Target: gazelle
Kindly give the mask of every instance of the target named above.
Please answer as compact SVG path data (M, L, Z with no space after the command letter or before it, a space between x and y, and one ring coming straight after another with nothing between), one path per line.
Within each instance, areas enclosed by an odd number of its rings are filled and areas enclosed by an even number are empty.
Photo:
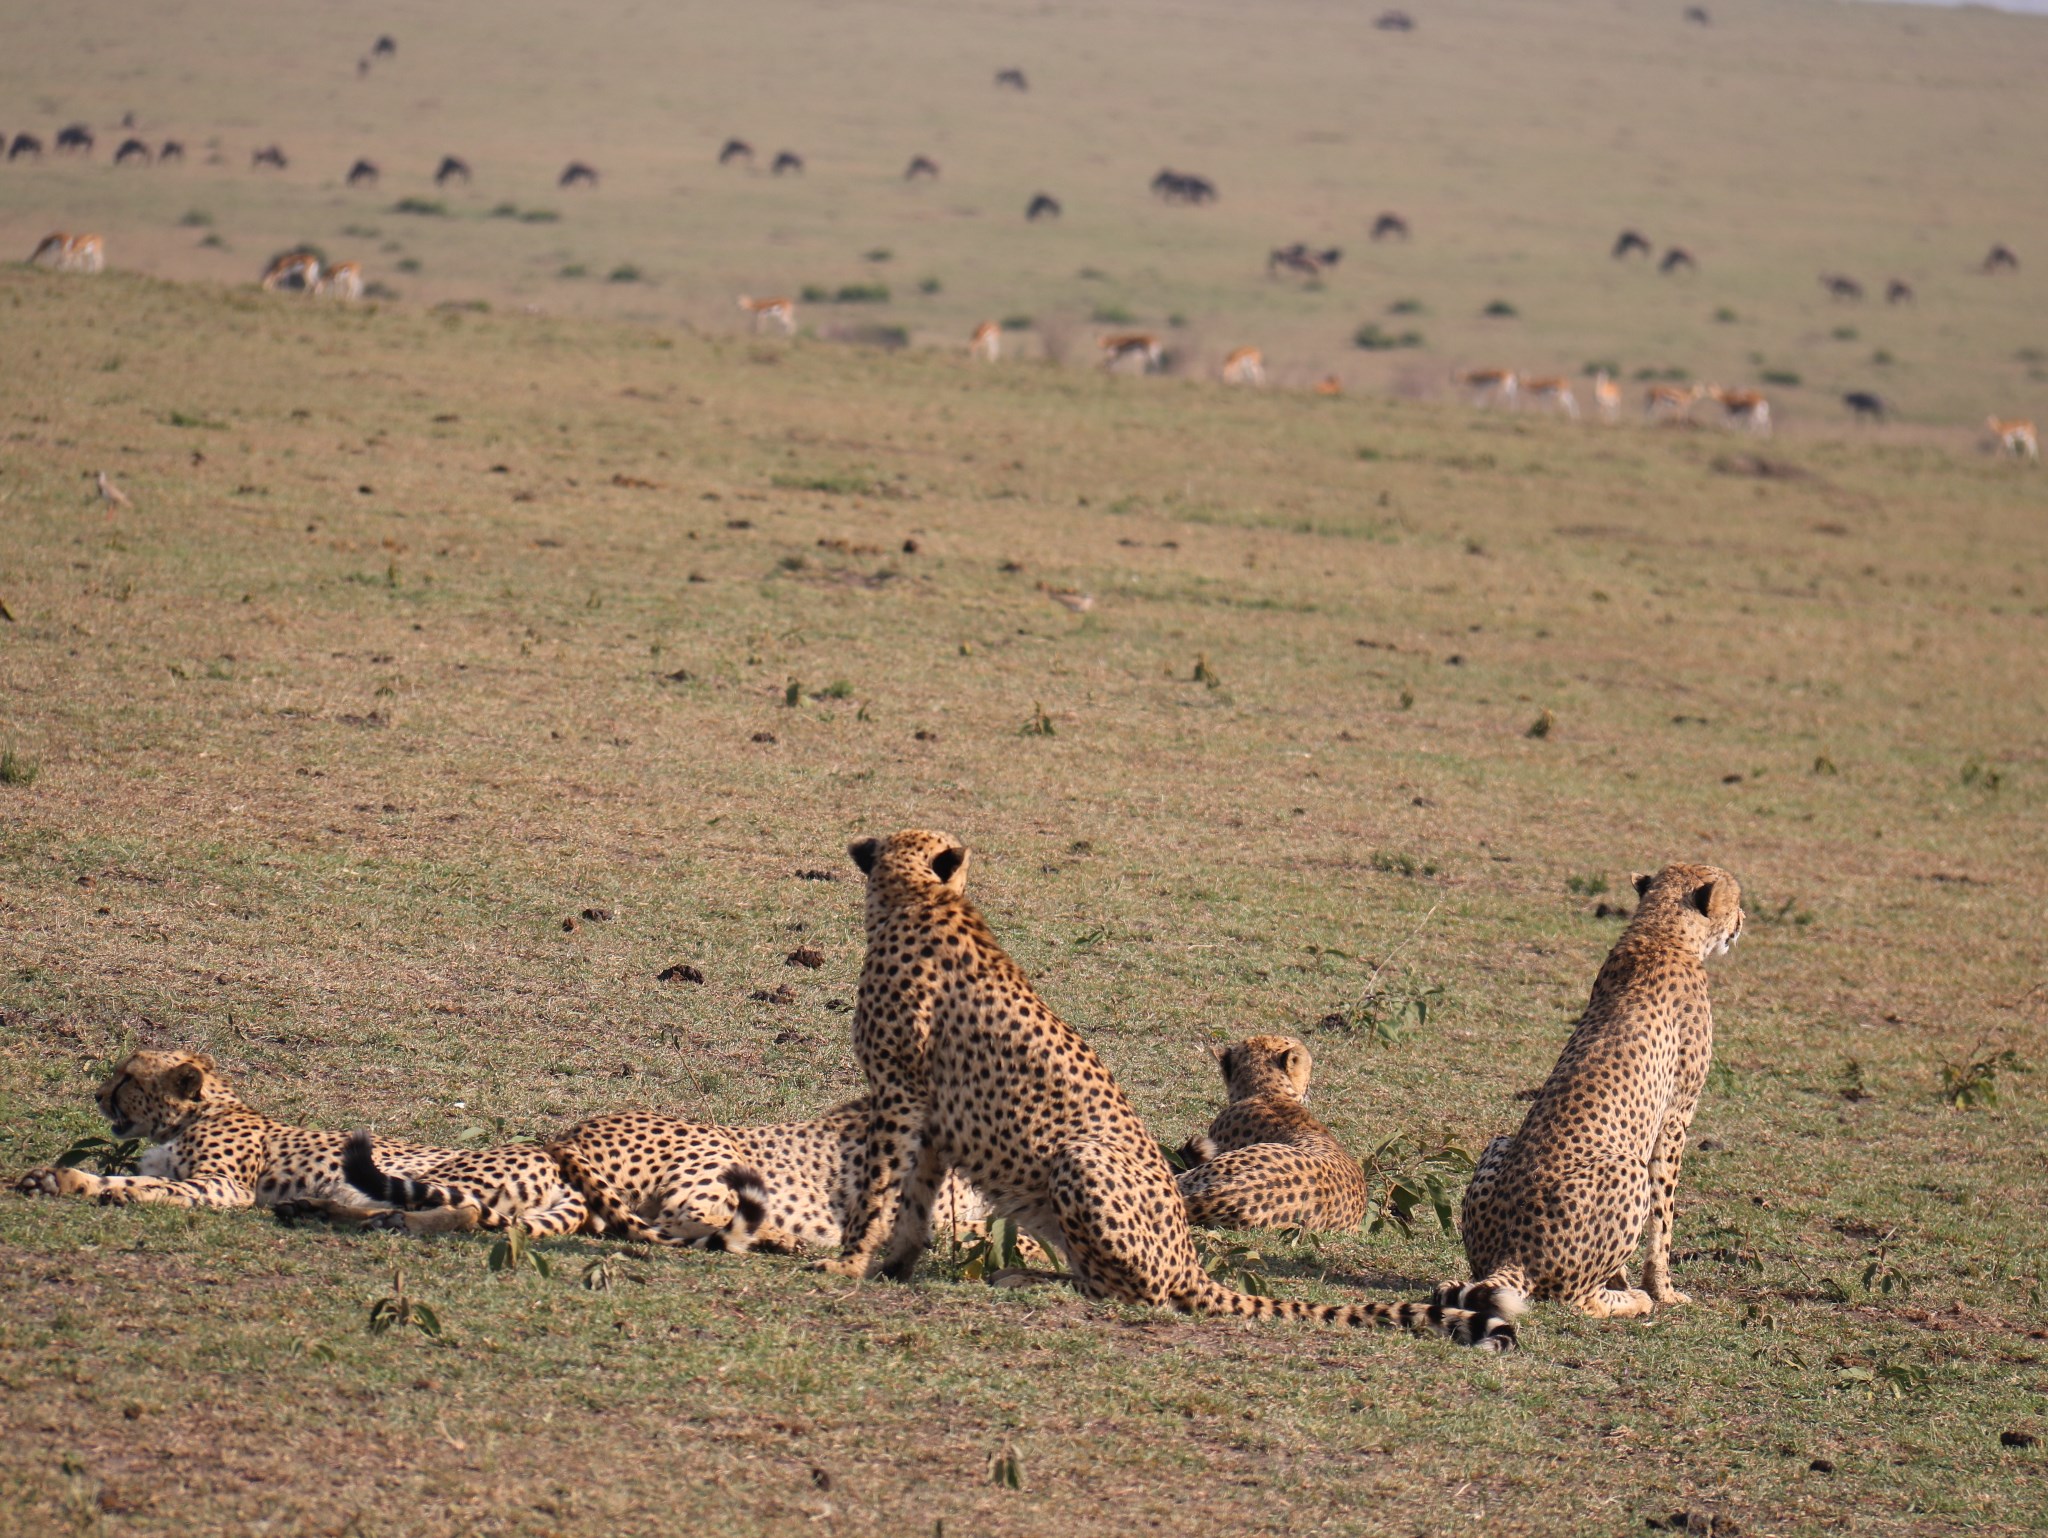
M1646 389L1644 399L1646 419L1653 421L1675 418L1690 420L1692 406L1706 393L1699 385L1681 386L1666 384L1652 384Z
M1223 383L1262 386L1266 383L1262 352L1258 347L1242 346L1228 354L1222 366L1221 377Z
M104 244L101 236L94 234L70 235L56 231L43 239L29 258L31 265L49 254L55 257L51 264L58 271L98 273L104 269Z
M1343 382L1337 374L1331 374L1326 376L1315 385L1315 393L1321 396L1336 398L1343 394Z
M1512 405L1516 400L1519 388L1519 379L1514 371L1502 369L1477 369L1453 374L1452 381L1467 390L1475 407L1496 404Z
M321 262L312 252L294 251L280 256L270 264L263 275L260 286L266 291L275 291L282 288L306 292L312 291L320 278Z
M1000 327L995 321L984 321L976 327L971 340L969 350L970 359L981 359L990 363L998 362L1000 351Z
M2040 459L2040 449L2035 424L2029 420L2004 420L1993 416L1987 418L1987 424L2001 453L2016 459L2023 456L2038 463Z
M758 332L765 326L774 325L788 336L794 336L796 329L794 300L786 297L755 299L742 294L738 299L739 308L750 316L753 329Z
M1142 371L1148 373L1161 364L1163 357L1161 343L1155 335L1140 333L1124 333L1099 338L1098 343L1101 354L1101 365L1105 370L1112 369L1128 358L1140 358Z
M361 265L353 261L346 261L334 265L321 274L313 285L313 292L319 295L345 300L360 300L365 292Z
M1617 421L1622 403L1622 392L1617 382L1604 369L1596 372L1593 385L1593 397L1603 420L1611 424Z
M1563 376L1528 377L1521 386L1538 405L1554 405L1572 420L1577 421L1580 415L1570 380Z
M1771 433L1771 414L1767 399L1759 392L1751 390L1727 390L1717 386L1708 386L1704 393L1723 407L1728 426L1741 428L1766 437Z

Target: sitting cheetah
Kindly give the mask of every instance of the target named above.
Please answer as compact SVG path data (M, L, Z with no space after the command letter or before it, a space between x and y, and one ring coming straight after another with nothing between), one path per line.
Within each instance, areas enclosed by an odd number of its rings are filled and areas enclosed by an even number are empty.
M1304 1107L1313 1063L1306 1046L1296 1039L1261 1035L1216 1052L1230 1101L1213 1121L1207 1133L1190 1139L1181 1152L1194 1163L1176 1179L1192 1225L1232 1229L1299 1227L1320 1230L1355 1228L1367 1214L1368 1190L1362 1167Z
M413 1180L387 1177L368 1146L352 1141L344 1167L350 1182L377 1200L444 1213L436 1227L498 1226L510 1217L533 1227L533 1211L574 1207L587 1230L630 1240L736 1253L839 1248L853 1171L869 1133L867 1102L855 1099L806 1122L752 1127L701 1125L645 1113L613 1113L582 1122L546 1145L502 1149L468 1155ZM987 1206L961 1181L950 1178L939 1195L940 1212L958 1231L984 1218Z
M945 834L912 830L852 844L849 854L866 875L866 951L854 1024L854 1047L871 1084L874 1119L840 1256L822 1264L839 1275L906 1277L926 1243L933 1194L945 1169L958 1169L994 1208L1062 1259L1083 1295L1206 1313L1442 1332L1463 1343L1504 1350L1523 1302L1515 1290L1472 1288L1458 1307L1418 1303L1318 1306L1233 1292L1204 1273L1190 1236L1186 1211L1162 1152L1095 1053L1041 1001L964 894L967 850Z
M1738 885L1727 873L1711 866L1672 864L1654 876L1635 877L1640 906L1600 970L1586 1010L1517 1134L1490 1142L1462 1201L1461 1226L1474 1284L1446 1283L1438 1301L1452 1305L1471 1288L1511 1287L1534 1298L1556 1298L1592 1317L1639 1317L1657 1307L1690 1301L1668 1279L1673 1201L1685 1139L1710 1065L1712 1022L1704 960L1731 947L1745 922ZM1646 1220L1650 1228L1639 1290L1629 1288L1623 1269L1642 1237Z
M73 1168L45 1167L29 1171L17 1182L17 1191L94 1198L111 1205L152 1202L191 1208L312 1207L346 1220L361 1221L380 1211L347 1184L342 1175L343 1134L286 1126L244 1105L209 1056L184 1052L137 1051L124 1060L97 1093L97 1101L116 1138L143 1138L152 1143L135 1175L100 1175ZM450 1156L450 1150L379 1140L376 1152L391 1168L420 1172Z

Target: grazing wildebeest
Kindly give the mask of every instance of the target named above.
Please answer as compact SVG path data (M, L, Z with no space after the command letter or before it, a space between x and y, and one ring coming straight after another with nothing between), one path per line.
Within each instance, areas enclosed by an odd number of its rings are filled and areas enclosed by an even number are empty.
M358 159L349 170L345 179L346 185L352 187L363 184L376 185L380 176L379 166L366 159Z
M1217 200L1216 186L1207 179L1198 175L1180 173L1168 168L1163 170L1151 181L1150 190L1168 203L1180 202L1197 205Z
M1382 212L1376 219L1371 229L1370 238L1376 242L1386 238L1397 237L1405 242L1410 238L1411 232L1408 222L1399 214L1392 212Z
M251 163L252 169L269 166L282 170L287 168L288 162L280 147L274 144L252 152Z
M803 174L805 167L802 157L792 151L785 149L777 154L771 165L771 174L779 176L787 171Z
M1390 10L1383 13L1375 20L1374 25L1379 30L1395 32L1408 32L1413 30L1415 25L1412 17L1403 10Z
M1982 270L1987 273L1993 273L2001 270L2016 271L2020 265L2016 255L2010 248L2001 243L1993 246L1987 254L1982 264Z
M459 178L467 187L471 181L471 169L465 160L452 155L446 155L440 163L433 177L434 184L437 188L445 185L448 181Z
M131 159L139 158L146 166L152 162L152 153L148 145L139 138L130 137L124 140L117 149L113 158L113 164L120 165Z
M722 166L726 165L736 160L752 165L755 153L752 146L745 141L737 138L730 138L725 142L717 158L717 163Z
M397 52L397 44L389 34L378 36L371 51L373 56L382 57L394 57Z
M940 169L936 162L920 154L913 157L905 170L904 177L906 181L915 180L921 177L936 179L940 173Z
M157 159L160 164L175 160L182 162L185 157L185 150L181 141L173 140L165 140L157 155Z
M599 173L592 167L580 161L572 161L563 171L558 179L558 186L565 188L577 185L596 187L599 182Z
M1858 280L1840 274L1821 274L1818 280L1834 299L1860 302L1864 297L1864 289Z
M1886 300L1887 304L1910 303L1915 301L1915 294L1911 286L1902 280L1894 278L1888 284L1886 291Z
M1303 242L1296 242L1288 246L1270 251L1268 261L1269 279L1282 270L1291 271L1311 280L1319 278L1325 270L1341 260L1343 253L1341 248L1331 248L1322 252L1311 251Z
M1711 16L1705 8L1697 5L1685 7L1684 18L1687 22L1701 26L1711 26Z
M1852 391L1843 395L1842 402L1858 421L1866 419L1882 422L1885 418L1888 410L1886 402L1876 394L1863 391Z
M1023 71L1017 68L1007 68L998 71L995 76L995 85L1000 88L1010 88L1021 92L1028 90L1028 82Z
M55 147L60 151L76 151L90 154L95 144L94 134L84 124L71 124L59 131L55 138Z
M1025 217L1029 221L1035 221L1043 217L1057 218L1062 216L1063 210L1058 200L1043 192L1039 192L1033 197L1028 205Z
M32 155L40 160L43 150L43 145L37 137L24 132L16 134L8 148L7 158L11 161L25 155Z
M1646 258L1653 256L1653 247L1650 241L1638 231L1631 229L1625 229L1618 235L1611 252L1613 259L1623 259L1632 254L1639 253Z
M1658 271L1667 274L1674 273L1682 268L1689 271L1697 271L1696 259L1684 248L1674 246L1668 250L1659 265Z

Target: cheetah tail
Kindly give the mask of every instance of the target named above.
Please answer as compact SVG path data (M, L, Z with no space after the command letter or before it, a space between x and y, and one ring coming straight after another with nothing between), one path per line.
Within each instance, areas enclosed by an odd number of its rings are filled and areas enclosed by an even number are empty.
M1366 1303L1347 1305L1323 1305L1237 1293L1213 1281L1203 1295L1188 1300L1198 1312L1306 1322L1338 1327L1403 1329L1420 1334L1441 1334L1456 1343L1499 1353L1518 1348L1516 1321L1527 1309L1523 1293L1514 1287L1469 1285L1455 1303L1440 1296L1428 1302Z
M376 1202L405 1209L435 1208L461 1205L470 1198L462 1191L447 1186L389 1174L376 1163L372 1134L358 1130L348 1138L343 1149L342 1172L347 1183Z

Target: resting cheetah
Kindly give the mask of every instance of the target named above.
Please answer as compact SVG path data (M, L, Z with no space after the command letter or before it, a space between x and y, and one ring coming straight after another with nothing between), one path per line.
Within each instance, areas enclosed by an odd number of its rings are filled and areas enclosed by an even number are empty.
M467 1231L518 1227L537 1237L575 1233L589 1226L590 1211L582 1193L566 1179L551 1149L535 1145L444 1152L442 1157L425 1169L393 1174L381 1161L376 1141L366 1132L357 1132L347 1139L342 1164L344 1179L367 1199L399 1209L373 1226L401 1227L415 1233Z
M866 952L854 1024L854 1047L871 1085L874 1119L841 1255L823 1266L841 1275L906 1277L926 1242L932 1198L943 1170L957 1169L1004 1215L1062 1259L1084 1295L1205 1313L1440 1331L1463 1343L1502 1349L1513 1344L1519 1293L1473 1288L1459 1308L1417 1303L1317 1306L1232 1292L1204 1273L1190 1237L1186 1211L1163 1155L1106 1068L1075 1031L1043 1004L964 894L967 850L945 834L912 830L852 844L850 854L866 875Z
M1464 1197L1460 1224L1475 1284L1444 1284L1438 1301L1454 1304L1470 1287L1511 1287L1536 1298L1556 1298L1593 1317L1639 1317L1657 1307L1690 1301L1668 1279L1673 1202L1685 1140L1708 1071L1713 1035L1704 958L1727 950L1742 932L1744 917L1736 880L1716 867L1673 863L1654 876L1635 877L1640 906L1601 969L1586 1010L1517 1134L1490 1142ZM1650 1228L1639 1290L1628 1287L1623 1267L1636 1250L1647 1219Z
M867 1102L855 1099L806 1122L750 1127L702 1125L645 1113L612 1113L580 1123L547 1145L489 1150L411 1180L387 1178L367 1149L352 1143L344 1170L357 1188L380 1200L449 1213L445 1227L496 1226L511 1217L532 1229L535 1212L572 1207L587 1230L641 1242L737 1253L839 1248L852 1176L870 1129ZM984 1218L987 1206L961 1181L952 1177L940 1191L939 1210L958 1229Z
M1361 1166L1304 1106L1313 1063L1306 1046L1296 1039L1261 1035L1216 1052L1230 1100L1206 1133L1190 1139L1181 1152L1195 1164L1176 1179L1192 1224L1216 1228L1303 1227L1318 1230L1356 1227L1365 1217L1369 1194Z
M72 1168L44 1167L27 1172L16 1185L18 1191L93 1198L112 1205L152 1202L191 1208L311 1206L339 1218L360 1221L380 1211L342 1179L343 1134L286 1126L244 1105L209 1056L184 1052L137 1051L122 1062L98 1092L97 1101L116 1138L145 1138L154 1145L143 1155L138 1175L99 1175ZM379 1140L376 1153L389 1167L415 1174L450 1156L450 1150Z

